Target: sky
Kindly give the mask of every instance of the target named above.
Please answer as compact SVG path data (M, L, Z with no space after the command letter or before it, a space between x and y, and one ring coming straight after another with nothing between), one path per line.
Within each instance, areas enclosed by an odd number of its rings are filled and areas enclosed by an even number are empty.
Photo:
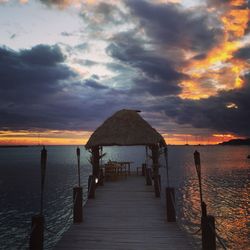
M142 117L161 133L168 144L212 144L236 138L250 137L250 33L249 12L250 2L246 0L112 0L108 1L96 0L12 0L0 0L0 144L34 144L65 144L80 145L85 144L92 132L108 117L120 109L130 109L141 110Z

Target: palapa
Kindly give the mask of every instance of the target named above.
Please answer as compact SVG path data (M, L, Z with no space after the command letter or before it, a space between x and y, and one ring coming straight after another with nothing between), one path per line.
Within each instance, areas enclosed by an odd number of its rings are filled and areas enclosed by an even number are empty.
M143 145L152 146L154 145L165 146L165 141L163 137L147 122L140 116L136 110L128 110L124 109L117 112L107 119L101 126L97 128L91 136L86 145L86 149L98 146L114 146L112 145L124 146Z

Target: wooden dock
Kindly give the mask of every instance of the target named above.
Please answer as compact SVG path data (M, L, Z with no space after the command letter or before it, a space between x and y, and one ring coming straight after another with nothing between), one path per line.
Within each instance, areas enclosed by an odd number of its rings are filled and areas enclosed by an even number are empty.
M152 186L146 186L144 177L129 176L128 178L112 182L105 182L105 186L99 187L96 191L96 198L88 200L83 209L84 222L80 224L73 224L69 230L64 235L55 248L64 250L68 249L105 250L167 250L184 249L182 250L194 249L185 233L180 229L176 223L166 223L165 209L159 198L155 198Z

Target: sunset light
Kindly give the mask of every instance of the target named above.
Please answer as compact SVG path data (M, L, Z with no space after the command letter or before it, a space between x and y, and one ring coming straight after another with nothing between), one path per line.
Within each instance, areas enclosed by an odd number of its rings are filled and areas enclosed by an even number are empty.
M33 250L64 249L93 249L139 250L180 249L191 250L198 248L213 250L220 249L249 249L249 200L250 152L250 0L22 0L0 0L0 213L0 249L28 249Z
M106 3L102 0L74 1L40 1L34 2L26 0L13 3L9 1L0 1L0 7L2 12L0 34L2 41L0 45L1 67L0 73L2 90L0 145L9 144L84 144L101 120L122 108L137 109L142 110L142 116L149 119L153 126L169 136L164 139L171 144L186 144L185 134L190 134L190 143L195 144L213 143L221 142L212 134L233 134L237 137L248 137L247 126L235 123L239 119L248 124L249 111L247 103L249 91L249 70L250 66L249 55L250 46L249 37L249 7L245 0L216 1L210 0L129 1L115 0ZM33 19L31 15L35 10L37 18ZM50 26L43 23L44 19L49 20ZM200 135L199 129L208 130ZM185 127L193 128L191 134ZM222 121L229 121L225 126ZM13 15L13 21L8 14Z

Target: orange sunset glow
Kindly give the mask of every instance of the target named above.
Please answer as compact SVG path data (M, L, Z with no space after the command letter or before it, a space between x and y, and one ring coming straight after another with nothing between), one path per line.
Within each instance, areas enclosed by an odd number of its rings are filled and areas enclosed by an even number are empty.
M190 76L191 80L180 82L183 89L180 95L181 98L194 99L206 98L212 95L216 95L219 90L225 90L237 88L241 88L244 83L242 78L242 74L249 66L249 64L242 60L233 59L233 53L241 47L242 43L241 38L243 38L245 34L249 20L250 12L248 9L233 9L237 6L241 6L245 1L232 1L230 3L232 9L225 10L225 13L220 17L224 28L223 40L207 54L205 59L197 61L193 61L186 67L182 71ZM214 88L209 90L203 87L201 83L212 82Z
M76 131L55 131L53 131L39 132L15 131L17 132L9 131L0 131L0 145L84 145L87 141L92 133L91 131L86 132ZM240 138L236 136L231 134L215 134L208 136L203 136L188 134L162 134L167 144L180 145L186 144L195 145L199 144L203 145L210 144L216 144L233 139Z
M84 145L99 123L119 109L139 109L150 119L151 125L161 132L168 144L216 144L226 140L248 137L248 102L250 63L249 57L250 45L249 23L250 13L249 6L246 0L213 1L182 0L132 1L114 0L106 2L101 0L59 0L39 1L19 0L12 4L9 0L0 1L2 22L0 50L0 88L1 99L0 108L1 116L0 145ZM34 13L39 18L35 19L30 13ZM48 25L43 20L50 20Z
M14 132L12 131L0 131L0 145L84 145L88 139L91 134L91 132L71 131L62 131L52 130L50 131L35 132L19 131Z

